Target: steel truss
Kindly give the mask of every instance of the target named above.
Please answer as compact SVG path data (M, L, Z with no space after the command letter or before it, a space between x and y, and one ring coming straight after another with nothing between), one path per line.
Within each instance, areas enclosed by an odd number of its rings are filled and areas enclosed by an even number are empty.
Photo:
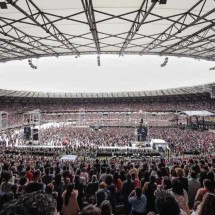
M96 48L98 56L97 57L97 62L99 67L100 65L100 55L101 51L100 48L100 44L98 34L96 23L94 12L93 4L92 0L81 0L82 2L82 3L85 13L88 23L89 27L90 27L90 30L92 34L92 35Z
M132 25L130 30L129 31L127 36L119 53L119 55L122 55L124 51L127 47L128 45L132 40L136 33L137 32L139 31L140 27L141 27L148 16L158 1L158 0L153 1L153 2L149 8L148 9L149 0L144 0L142 4L141 5L140 9L139 9L134 21ZM143 9L144 7L146 12L143 12Z
M14 60L52 56L96 54L98 63L100 65L100 54L115 54L122 55L126 54L147 55L165 55L183 57L189 57L214 61L215 57L215 6L213 0L199 0L187 10L182 12L168 15L160 15L156 10L158 6L158 0L143 0L141 4L137 8L117 14L107 11L103 8L97 7L97 3L92 0L81 0L81 6L78 11L68 14L62 14L57 13L53 10L44 10L36 1L30 0L6 0L9 9L13 7L19 15L17 19L0 13L0 62L5 62ZM129 26L129 28L122 31L114 33L106 31L100 26L119 21ZM168 23L166 28L162 28L162 32L156 33L144 31L145 26L159 25L162 20ZM89 27L89 30L79 31L82 33L69 32L60 27L62 22L67 22L67 25L76 24L76 28L84 28ZM39 30L45 34L38 36L28 32L28 28L34 28L35 32ZM206 4L211 1L211 8ZM25 28L19 28L20 23ZM168 0L166 5L162 7L168 7ZM200 25L201 27L196 30Z
M79 53L72 43L68 40L65 36L50 20L46 14L42 12L36 4L31 0L26 1L28 5L28 7L30 14L25 11L20 7L17 5L18 1L16 0L8 0L6 1L15 7L15 8L27 17L36 24L53 37L58 41L68 48L70 51L74 52L79 55ZM42 19L44 23L42 24L37 21L38 17L42 18ZM36 16L34 13L34 16L32 10L36 10L37 11Z

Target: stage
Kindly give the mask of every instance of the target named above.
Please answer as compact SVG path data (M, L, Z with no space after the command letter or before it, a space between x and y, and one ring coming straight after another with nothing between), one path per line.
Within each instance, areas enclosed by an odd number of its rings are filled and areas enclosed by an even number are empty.
M44 145L19 145L15 147L18 148L41 148L48 149L51 148L49 149L60 148L65 148L65 146L58 146Z

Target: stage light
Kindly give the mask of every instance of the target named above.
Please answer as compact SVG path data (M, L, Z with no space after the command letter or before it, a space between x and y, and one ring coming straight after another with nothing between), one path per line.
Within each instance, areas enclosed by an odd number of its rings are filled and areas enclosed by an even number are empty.
M159 4L166 4L167 2L167 0L151 0L152 3L160 1L159 2Z
M32 60L33 59L28 59L28 62L31 68L33 69L37 69L37 66L33 65Z
M0 8L3 9L7 9L7 3L5 2L0 2Z
M98 54L97 59L98 66L101 66L100 61L100 54L99 56Z
M160 0L160 4L166 4L167 2L167 0Z
M168 61L168 57L166 57L164 61L161 65L161 67L165 67L167 65Z

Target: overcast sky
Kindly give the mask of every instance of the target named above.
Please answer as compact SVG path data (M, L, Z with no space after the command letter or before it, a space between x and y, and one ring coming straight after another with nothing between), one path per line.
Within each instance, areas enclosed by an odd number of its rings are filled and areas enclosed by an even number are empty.
M154 90L195 85L215 82L215 71L211 71L208 69L215 66L215 62L209 62L202 60L198 60L183 58L169 57L169 61L166 67L160 67L166 57L152 56L129 56L119 57L116 55L101 55L101 67L97 66L97 55L89 56L90 55L76 58L74 56L62 57L57 58L53 57L37 59L33 59L33 64L37 66L37 70L31 69L26 60L9 62L5 63L0 63L0 88L3 89L22 90L46 92L118 92L127 91Z

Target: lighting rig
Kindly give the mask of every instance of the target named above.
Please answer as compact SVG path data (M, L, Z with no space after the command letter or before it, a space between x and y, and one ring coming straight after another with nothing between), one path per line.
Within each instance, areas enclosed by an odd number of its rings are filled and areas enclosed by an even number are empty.
M29 59L28 62L31 68L33 69L37 69L37 65L36 67L32 62L32 59Z
M168 57L166 57L164 61L161 65L161 67L165 67L167 65L168 61Z
M0 1L0 9L7 9L7 3L3 1Z
M213 67L209 69L210 71L215 70L215 67Z

